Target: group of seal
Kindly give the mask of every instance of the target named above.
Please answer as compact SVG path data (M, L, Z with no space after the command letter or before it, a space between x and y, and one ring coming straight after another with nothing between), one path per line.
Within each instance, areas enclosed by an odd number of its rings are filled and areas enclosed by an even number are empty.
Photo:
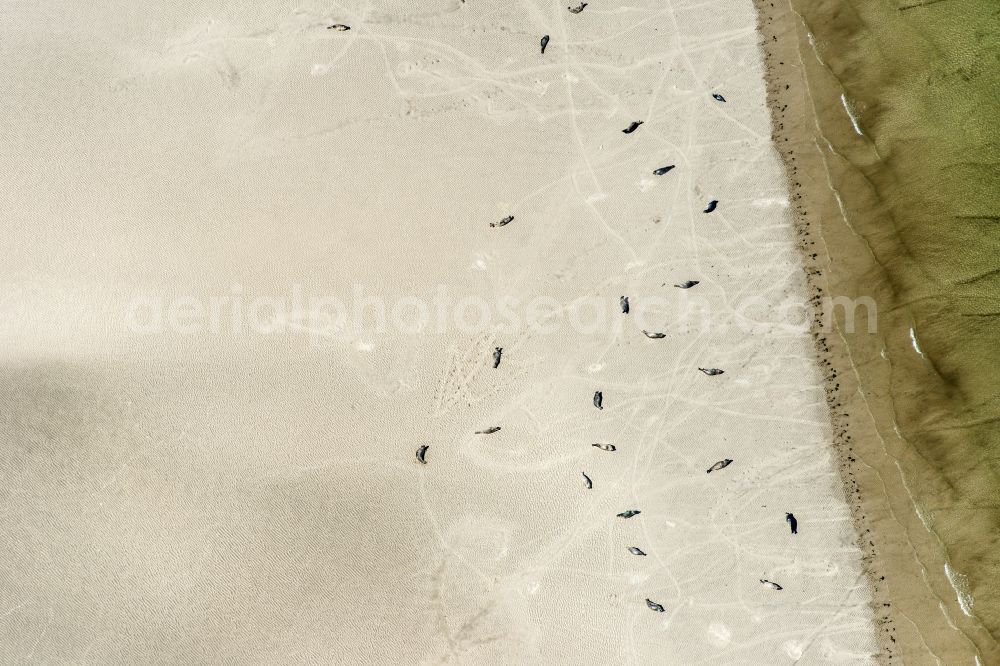
M426 456L430 446L425 444L420 446L416 452L417 463L427 465ZM661 604L646 597L645 602L650 610L663 614L667 609ZM501 228L514 221L514 215L509 215L496 222L489 223L490 228ZM629 509L616 514L617 518L628 519L641 514L641 509ZM503 347L495 347L493 354L493 368L497 369L500 365L503 353ZM623 134L632 134L645 122L641 120L633 121L622 130ZM728 458L717 462L708 469L708 473L720 470L734 462ZM657 176L665 175L674 169L676 165L670 164L653 169L653 174ZM598 410L603 410L603 393L599 390L593 394L593 404ZM493 426L475 431L475 435L490 435L500 431L502 426ZM593 443L592 446L606 452L615 452L617 447L609 443ZM627 315L630 311L629 297L622 295L620 299L620 306L623 313ZM662 339L666 337L666 333L643 330L643 334L649 339ZM699 284L698 280L689 280L673 286L682 289L689 289ZM540 38L540 51L543 56L550 41L550 36L546 34ZM715 368L698 368L705 374L711 376L721 375L725 371ZM627 546L627 551L634 556L646 556L646 552L636 546ZM588 2L581 2L578 6L566 8L573 14L579 14L588 6ZM587 490L593 489L593 479L585 472L580 472ZM793 514L787 512L786 519L790 524L793 535L797 530L797 522ZM348 31L351 27L344 24L328 25L328 29L338 31ZM713 199L708 204L703 213L710 213L715 210L719 202ZM781 590L782 586L761 578L761 583L776 590ZM726 102L725 98L716 92L711 97L720 102Z

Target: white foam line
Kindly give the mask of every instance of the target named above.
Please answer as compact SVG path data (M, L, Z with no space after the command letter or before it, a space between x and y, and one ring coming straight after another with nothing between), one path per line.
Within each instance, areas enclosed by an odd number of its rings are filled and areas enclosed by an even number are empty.
M847 114L856 133L860 136L864 137L864 133L861 129L848 101L845 94L841 94L840 98Z

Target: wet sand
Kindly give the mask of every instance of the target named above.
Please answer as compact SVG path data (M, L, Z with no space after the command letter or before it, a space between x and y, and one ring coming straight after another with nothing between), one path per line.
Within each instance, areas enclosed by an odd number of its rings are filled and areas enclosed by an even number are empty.
M581 13L443 1L341 7L184 6L18 7L1 30L14 98L0 124L19 164L3 207L7 261L2 266L4 440L0 639L12 661L325 663L659 663L667 655L678 663L874 663L879 652L873 595L839 472L822 377L809 332L775 315L808 296L781 159L772 142L754 8L749 0L587 7ZM487 325L416 330L379 326L376 314L340 327L290 294L356 300L358 287L376 303L431 303L444 288L451 302L545 301L545 328ZM267 334L234 326L238 308L264 299ZM602 305L608 317L588 332L566 322L579 305ZM183 325L156 328L154 312L183 300ZM207 302L225 315L209 327L196 313ZM685 304L698 304L701 318L681 319Z
M841 309L834 330L816 322L817 352L828 370L826 385L838 435L838 449L880 614L883 655L913 663L991 663L999 658L992 632L993 577L990 445L979 436L973 413L990 414L990 401L972 397L984 391L993 359L968 315L987 304L989 291L961 294L961 279L930 274L969 270L972 264L936 254L935 246L987 261L989 237L964 246L941 210L985 203L990 189L975 178L955 180L956 168L977 170L976 162L984 159L973 124L968 131L949 128L941 117L930 124L917 108L927 96L976 98L972 83L941 85L940 72L950 60L922 52L932 42L915 31L923 21L942 21L878 5L855 14L834 3L795 4L758 2L767 54L770 101L777 144L782 150L797 210L800 246L810 271L810 286L818 297L870 298L877 309L877 328L869 331L861 317L852 331ZM915 62L924 63L914 72L933 81L929 89L901 74ZM894 57L873 55L872 48L884 55L889 41ZM922 146L924 159L913 159L915 146ZM906 115L913 124L908 128L899 124ZM964 165L947 166L949 160L964 160ZM939 338L946 326L950 341ZM960 59L970 51L957 48Z

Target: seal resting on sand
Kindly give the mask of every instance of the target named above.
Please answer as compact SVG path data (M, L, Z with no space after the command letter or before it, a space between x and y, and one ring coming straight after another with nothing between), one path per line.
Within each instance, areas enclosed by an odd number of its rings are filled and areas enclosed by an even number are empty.
M711 200L703 211L705 213L710 213L714 211L719 203L718 200Z
M641 510L627 510L620 513L616 514L619 518L627 519L632 517L641 513Z
M492 434L497 432L501 430L501 426L493 426L480 431L476 431L475 434Z
M784 588L778 584L765 579L760 579L760 582L767 587L774 590L781 590Z
M717 93L713 93L712 96L716 101L722 102L726 102L726 100L722 95Z
M689 289L699 284L699 281L693 281L689 280L675 285L674 286L681 289Z
M603 395L601 391L596 391L593 398L593 403L595 407L599 409L603 409L602 405L603 401Z
M665 174L675 168L675 164L662 167L658 168L653 171L654 175L660 176Z
M646 553L642 551L642 550L636 547L628 547L628 550L631 554L639 556L646 556Z
M707 471L707 473L720 470L730 465L734 461L731 459L724 459L713 464Z
M584 479L586 488L588 489L592 489L593 485L591 478L586 474L586 473L582 472L581 473Z
M649 332L643 329L643 333L647 338L654 339L661 339L666 337L665 333L657 332Z
M792 534L797 534L797 520L793 513L788 512L786 515L786 521L789 523Z
M716 368L703 368L699 367L698 369L705 374L709 376L717 376L722 374L726 371Z
M510 215L510 216L505 217L498 222L494 223L490 223L490 227L496 228L505 226L514 220L514 216Z
M656 612L661 613L665 612L665 608L661 604L654 602L647 598L645 600L648 607L652 610Z
M550 39L549 35L544 35L541 39L541 53L544 54L547 46L550 40Z
M621 131L626 134L630 134L636 130L644 121L634 121L627 127Z
M622 313L628 314L630 310L629 298L625 296L620 296L620 305Z
M611 444L595 443L591 445L604 451L608 451L612 452L616 450L615 445Z
M417 449L416 454L416 460L422 464L426 464L425 456L427 451L430 447L427 445L422 445Z
M502 355L503 349L502 347L496 347L493 356L493 367L494 369L498 368L499 364L500 364Z
M576 14L580 14L589 3L584 2L579 5L575 7L566 7L571 13Z
M334 24L327 27L328 30L343 31L348 31L351 29L350 26L343 24Z

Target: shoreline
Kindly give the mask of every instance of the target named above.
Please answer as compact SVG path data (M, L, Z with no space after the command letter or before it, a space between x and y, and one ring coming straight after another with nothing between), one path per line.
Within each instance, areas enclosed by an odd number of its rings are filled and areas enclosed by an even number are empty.
M861 176L837 149L863 135L836 78L812 53L811 36L788 0L755 0L762 37L774 139L784 162L795 211L797 235L812 295L873 296L878 307L878 334L846 331L840 318L833 333L818 329L818 318L813 318L817 360L825 372L826 391L842 478L850 503L859 546L864 552L864 571L871 585L883 663L993 663L996 645L974 615L948 562L944 546L925 521L910 487L914 480L906 472L922 462L895 426L893 373L917 376L921 373L895 357L890 365L885 352L888 337L913 328L902 327L893 286L873 254L867 238L852 227L843 214L845 199L871 197ZM848 128L830 142L838 122ZM842 107L834 106L839 93Z
M12 611L1 632L10 654L42 661L274 661L368 663L658 663L874 663L878 653L872 597L851 516L853 490L841 483L820 370L809 331L772 315L809 298L783 164L773 143L755 7L747 0L570 13L562 6L525 9L447 1L414 15L403 6L356 16L331 15L326 7L128 5L66 11L66 33L52 40L51 8L19 7L17 24L38 32L11 62L23 108L6 108L7 126L21 128L23 171L46 176L22 184L4 209L16 237L30 237L0 274L17 289L4 305L21 314L3 334L20 359L6 367L11 503L0 521L13 546L5 562ZM189 334L173 324L147 338L129 332L126 303L163 297L164 312L238 288L254 305L300 284L304 294L337 295L353 283L367 286L383 303L401 303L451 284L470 302L611 302L616 323L596 331L479 328L412 331L396 326L327 331L297 305L286 312L296 336L234 335L215 317ZM674 326L676 306L706 303L705 326ZM75 63L67 76L39 75L38 63ZM83 89L87 104L65 112Z

